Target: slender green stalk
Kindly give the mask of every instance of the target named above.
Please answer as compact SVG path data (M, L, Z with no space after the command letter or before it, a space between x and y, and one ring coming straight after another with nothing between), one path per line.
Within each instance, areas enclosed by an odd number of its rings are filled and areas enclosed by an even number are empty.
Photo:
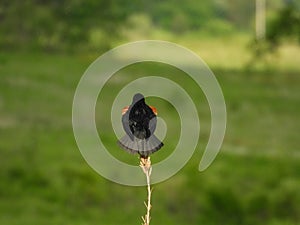
M152 192L150 182L150 178L152 169L151 164L150 157L146 157L148 158L141 158L140 161L140 167L141 167L143 171L146 176L147 186L147 195L148 193L147 202L148 203L144 202L144 203L146 207L147 213L146 211L146 215L142 217L143 223L143 225L149 225L150 223L150 219L151 219L150 215L150 211L152 206L151 205L151 196Z

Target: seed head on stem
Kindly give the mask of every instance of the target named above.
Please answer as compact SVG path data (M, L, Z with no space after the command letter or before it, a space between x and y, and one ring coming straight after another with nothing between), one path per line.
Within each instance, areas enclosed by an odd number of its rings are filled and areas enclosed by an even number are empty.
M147 202L148 203L144 202L147 210L146 215L142 217L143 223L143 225L149 225L150 223L150 219L151 219L150 215L151 205L151 195L152 191L150 185L150 178L152 170L151 164L150 157L145 157L147 158L141 157L140 160L140 167L141 167L143 171L146 176L147 185L147 189L148 195Z

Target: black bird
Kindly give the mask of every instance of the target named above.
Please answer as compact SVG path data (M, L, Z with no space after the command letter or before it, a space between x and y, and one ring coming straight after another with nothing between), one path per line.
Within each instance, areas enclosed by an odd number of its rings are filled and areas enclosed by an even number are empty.
M157 112L155 107L149 106L145 103L145 97L139 93L134 95L133 100L131 105L123 108L122 113L122 122L126 135L119 140L118 143L122 148L134 154L137 153L139 154L141 158L148 158L149 155L159 150L164 144L153 134L156 128L157 118L156 119Z

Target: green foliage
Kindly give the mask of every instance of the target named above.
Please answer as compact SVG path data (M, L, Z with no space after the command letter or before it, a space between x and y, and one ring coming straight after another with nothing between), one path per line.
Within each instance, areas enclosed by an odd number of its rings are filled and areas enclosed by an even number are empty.
M275 48L279 45L281 40L284 38L292 38L294 37L299 43L300 45L300 8L297 8L295 4L291 3L289 3L279 11L277 17L276 17L271 21L270 22L267 27L268 27L266 37L266 41L270 43L271 44L273 48Z
M70 1L64 0L59 1L37 0L18 1L14 0L2 0L0 4L0 50L37 50L73 52L88 51L93 49L99 52L109 49L114 43L119 41L126 30L137 28L136 36L132 37L135 33L131 31L129 37L134 40L151 36L151 34L159 32L163 39L165 33L177 36L193 33L197 34L201 33L212 36L219 35L226 35L239 31L248 32L253 29L255 10L255 1L228 0L224 1L218 0L208 1L188 0L184 2L177 0L158 1L118 0L91 0L87 1L81 0ZM299 32L299 15L298 11L291 6L286 10L282 10L279 17L271 24L267 39L275 43L283 36ZM272 12L280 5L278 1L268 1L268 7ZM132 21L138 22L133 28ZM142 19L135 20L138 16Z
M287 3L278 10L268 21L266 28L266 37L262 39L258 40L256 39L251 42L249 46L253 54L253 57L249 63L249 67L250 66L256 63L263 62L264 64L273 63L269 59L272 54L276 53L280 46L284 44L289 42L296 43L300 46L300 8L294 1L290 1Z
M45 1L33 0L21 1L14 0L10 1L1 1L0 6L0 16L2 21L0 25L0 33L2 34L0 40L0 47L3 49L18 49L23 48L28 49L41 48L49 51L66 50L71 50L75 51L79 48L99 47L105 49L109 47L112 40L117 39L119 35L120 24L124 24L129 15L136 14L144 14L149 16L154 24L172 32L178 33L193 29L199 29L211 15L213 10L211 1L205 1L201 4L194 0L190 0L184 4L179 1L172 0L166 2L156 1L150 2L113 0L109 1L99 0L94 0L84 1L80 0L74 1Z
M251 1L229 0L218 0L216 1L217 11L219 17L229 22L234 26L235 26L241 30L248 30L252 26L255 13L255 1Z
M4 0L0 2L0 49L9 51L12 50L25 50L68 51L78 52L93 49L99 52L106 50L115 42L119 40L122 34L122 30L130 28L130 20L138 16L148 19L147 23L149 28L147 33L153 33L157 30L175 35L180 35L193 32L198 33L200 32L212 35L223 35L239 30L248 31L252 29L252 25L254 18L254 1L249 1L229 0L225 1L215 0L211 1L207 0L200 1L196 0L188 0L184 2L177 0L160 1L156 0L151 1L125 0L111 0L107 1L103 0L77 0L73 1L61 0L28 0L24 1L12 0ZM270 7L277 4L270 1ZM145 24L145 19L140 21ZM140 28L144 24L139 24Z
M0 27L1 36L0 41L1 48L5 49L34 48L40 48L48 50L73 50L80 49L80 44L89 42L94 35L94 30L100 30L104 33L109 33L110 37L117 34L118 25L126 16L126 11L120 9L122 6L118 0L112 1L91 0L87 1L41 1L37 0L21 1L11 0L13 1L1 1L0 6L0 15L2 20ZM107 48L110 44L108 36L103 40L99 40L102 42L101 46ZM85 47L89 46L85 44Z
M198 1L190 0L183 2L179 0L173 0L169 1L152 1L149 7L151 9L146 12L150 14L154 24L177 34L188 31L201 29L206 23L214 13L213 2L205 0L201 2L200 5Z

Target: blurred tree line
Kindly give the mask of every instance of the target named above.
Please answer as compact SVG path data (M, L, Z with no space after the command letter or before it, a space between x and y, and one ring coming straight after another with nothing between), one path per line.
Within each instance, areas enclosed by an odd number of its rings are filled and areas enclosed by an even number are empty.
M0 3L0 43L2 49L12 49L27 48L31 49L40 48L50 50L64 50L74 48L80 48L80 45L85 45L89 40L92 31L96 32L99 31L99 41L101 41L101 35L106 36L116 35L116 28L128 15L127 11L123 10L123 6L119 0L106 1L104 0L76 0L72 1L64 0L25 0L21 1L15 0L2 0ZM103 40L102 47L107 45Z
M76 0L69 1L64 0L0 0L0 50L7 50L31 49L53 51L74 51L86 48L95 48L104 50L109 48L112 41L120 38L120 27L127 27L127 22L129 18L137 14L142 14L148 17L153 26L177 35L197 31L203 31L214 34L223 34L239 30L248 31L253 28L255 10L255 1L225 0L188 0L184 1L178 0L170 0L166 1L154 0ZM281 4L281 0L274 0L269 3L269 8L276 8Z
M266 35L264 39L259 40L255 40L250 46L253 51L254 55L254 60L259 60L265 57L270 53L274 53L283 42L286 41L297 43L300 45L300 3L292 0L284 0L285 4L279 9L276 12L268 22L267 24Z
M296 5L295 1L287 0L285 6L280 9L275 17L269 22L267 31L266 35L266 39L270 44L274 49L274 47L279 45L281 40L286 37L294 39L300 43L300 7Z

